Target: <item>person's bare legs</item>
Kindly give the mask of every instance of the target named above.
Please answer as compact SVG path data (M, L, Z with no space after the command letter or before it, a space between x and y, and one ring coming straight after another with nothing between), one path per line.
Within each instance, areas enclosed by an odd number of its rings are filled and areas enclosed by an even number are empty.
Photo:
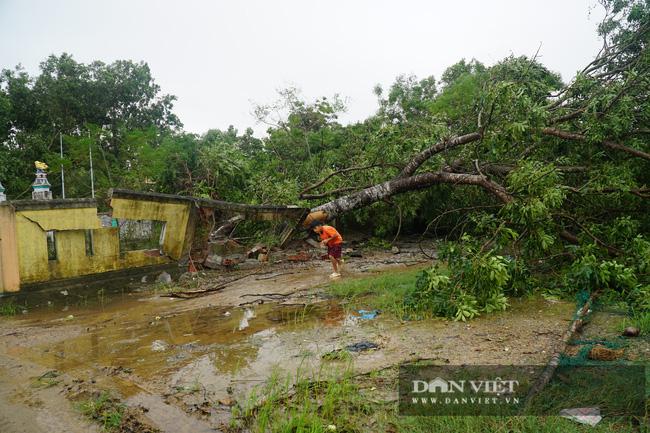
M338 261L335 257L331 256L329 256L332 264L334 273L338 273L338 265L339 265Z

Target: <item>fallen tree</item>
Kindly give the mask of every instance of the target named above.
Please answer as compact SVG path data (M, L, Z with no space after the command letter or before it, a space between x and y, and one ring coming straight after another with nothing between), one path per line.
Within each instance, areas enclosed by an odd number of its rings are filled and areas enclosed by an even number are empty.
M414 293L414 299L441 314L465 320L483 312L506 308L505 295L536 287L544 273L548 290L609 289L626 301L635 312L648 312L650 258L648 188L650 181L650 149L647 137L650 120L650 54L650 5L634 0L618 2L603 0L606 16L600 30L604 46L593 61L565 85L534 58L509 58L489 69L461 62L444 73L444 88L421 101L423 83L410 82L409 87L392 88L377 117L379 125L374 137L398 131L409 138L410 157L398 158L405 146L381 140L377 150L358 152L349 146L345 164L321 171L323 177L301 191L300 198L315 200L334 197L311 208L313 219L345 219L361 209L380 206L384 215L392 207L399 207L399 225L401 229L404 208L411 219L424 218L421 209L437 209L428 219L443 215L451 222L446 235L455 241L441 252L450 269L449 276L432 269L417 289L428 294L428 299ZM425 199L412 193L419 190Z

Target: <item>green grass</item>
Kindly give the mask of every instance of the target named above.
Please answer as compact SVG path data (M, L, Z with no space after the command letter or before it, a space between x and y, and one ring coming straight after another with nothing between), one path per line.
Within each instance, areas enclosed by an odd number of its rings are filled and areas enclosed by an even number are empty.
M612 423L606 420L594 427L578 424L570 420L555 416L541 417L526 416L528 417L404 417L396 418L395 432L424 433L454 433L458 432L469 433L511 432L524 433L579 433L583 432L596 433L611 433L618 432L622 433L643 432L647 431L632 423Z
M118 400L113 398L108 392L104 391L98 395L90 399L80 402L77 407L80 412L85 416L99 423L105 431L111 432L119 429L124 415L125 407Z
M14 303L12 299L9 301L0 303L0 316L12 316L18 314L19 311L21 311L21 307Z
M404 303L404 298L407 292L413 289L418 274L423 270L420 266L403 270L397 270L386 271L365 277L345 279L331 283L328 291L335 296L346 300L354 308L378 309L391 313L400 318L407 316L409 312Z
M390 397L392 389L396 387L395 377L396 371L384 371L362 376L354 376L349 365L346 369L334 373L321 370L310 380L305 376L295 378L274 373L264 386L255 389L244 404L234 408L230 432L270 433L380 432L407 433L489 433L493 432L542 433L595 433L630 432L647 433L647 429L639 424L639 420L614 420L606 418L596 427L581 425L561 417L549 416L504 417L448 416L411 417L399 415L396 402Z
M392 243L384 239L376 237L372 237L363 245L363 249L368 250L376 250L381 249L388 250L392 248Z
M646 335L646 336L650 334L650 312L640 312L636 314L631 317L625 319L621 328L623 329L626 327L631 326L639 328L642 335Z
M36 378L32 382L32 387L37 388L49 388L58 385L60 382L59 378L59 374L56 370L51 370Z
M359 392L352 380L352 372L348 367L334 374L335 379L328 375L320 374L310 380L298 373L295 383L291 375L284 376L276 372L270 377L262 388L253 391L244 405L233 409L233 417L231 428L235 431L249 431L255 433L271 432L278 433L322 433L335 431L344 432L358 431L365 419L363 415L371 412L371 405Z

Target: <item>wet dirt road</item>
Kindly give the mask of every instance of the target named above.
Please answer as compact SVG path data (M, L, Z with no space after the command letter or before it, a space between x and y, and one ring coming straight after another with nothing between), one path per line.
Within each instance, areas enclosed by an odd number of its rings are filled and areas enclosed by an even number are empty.
M513 300L509 311L475 320L469 324L434 320L405 323L385 315L367 321L336 301L322 296L328 268L326 263L308 263L289 270L276 269L238 281L223 291L197 299L181 300L152 294L125 291L78 294L53 294L23 315L0 320L0 429L3 433L22 432L73 432L100 431L96 426L85 421L71 403L96 390L113 390L127 406L140 409L148 424L164 432L197 432L222 430L228 422L232 404L246 399L249 392L275 372L318 374L341 363L323 360L323 355L358 342L372 342L378 349L352 354L354 370L365 372L383 368L414 358L428 358L451 364L472 363L545 363L572 316L573 304L534 299ZM348 272L349 278L367 271L398 269L405 265L378 260L370 267L368 259L359 259Z

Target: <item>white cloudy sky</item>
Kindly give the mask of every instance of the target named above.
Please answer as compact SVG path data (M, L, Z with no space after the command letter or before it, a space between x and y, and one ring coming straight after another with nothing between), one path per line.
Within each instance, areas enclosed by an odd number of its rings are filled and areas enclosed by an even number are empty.
M603 13L595 0L393 0L241 0L237 1L159 0L0 0L0 68L10 68L19 63L32 73L38 72L38 64L50 54L71 53L77 61L129 59L147 61L163 91L178 96L176 111L188 131L201 133L210 128L226 128L230 123L241 129L252 125L259 134L265 130L251 115L253 102L268 103L275 99L276 89L292 85L301 88L308 99L338 93L348 99L348 112L341 118L345 122L363 119L376 110L377 104L371 88L377 83L388 86L398 74L433 75L439 78L445 68L462 58L475 58L490 65L508 55L534 55L541 43L540 60L567 80L594 56L600 45L594 29Z

